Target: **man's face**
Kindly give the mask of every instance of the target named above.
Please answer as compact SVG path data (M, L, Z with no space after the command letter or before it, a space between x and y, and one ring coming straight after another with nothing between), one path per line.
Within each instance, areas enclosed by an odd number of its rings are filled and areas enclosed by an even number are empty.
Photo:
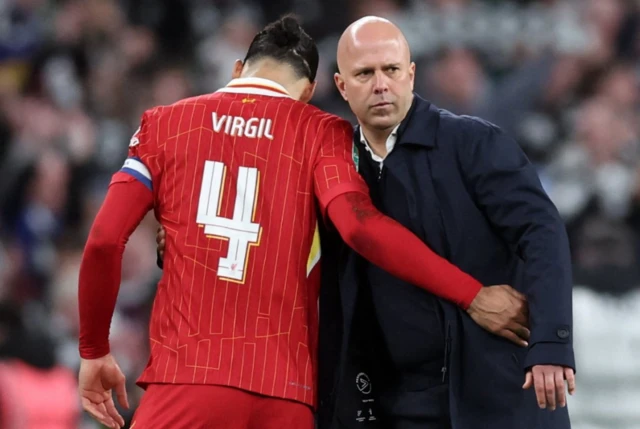
M358 119L364 125L375 129L384 130L393 127L403 120L411 105L414 84L415 64L410 62L408 50L397 40L377 40L371 43L362 43L351 46L341 65L341 73L335 75L336 85Z

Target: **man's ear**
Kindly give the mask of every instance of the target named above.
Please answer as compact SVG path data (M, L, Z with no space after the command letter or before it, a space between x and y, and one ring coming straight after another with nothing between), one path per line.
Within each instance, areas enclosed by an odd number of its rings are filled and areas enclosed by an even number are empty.
M338 90L345 101L349 101L348 100L345 89L345 82L343 78L340 74L341 73L335 73L334 76L334 81Z
M409 70L409 74L411 82L411 86L412 92L414 88L415 76L415 69L416 67L415 62L411 62Z
M238 60L235 61L234 66L232 73L232 79L236 79L240 77L242 73L244 65L242 61L238 59Z

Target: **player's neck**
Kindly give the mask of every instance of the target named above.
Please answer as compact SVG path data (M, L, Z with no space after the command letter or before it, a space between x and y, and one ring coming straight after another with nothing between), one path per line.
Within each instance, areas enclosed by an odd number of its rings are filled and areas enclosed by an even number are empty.
M299 99L304 89L299 87L302 85L298 85L296 80L292 78L292 73L280 64L266 60L255 66L244 69L240 77L243 78L250 78L250 77L266 79L274 82L284 87L292 98Z

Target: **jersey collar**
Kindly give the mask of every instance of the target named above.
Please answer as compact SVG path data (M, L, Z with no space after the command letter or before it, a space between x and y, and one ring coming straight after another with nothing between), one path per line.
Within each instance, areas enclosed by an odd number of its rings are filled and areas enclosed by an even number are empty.
M246 78L239 78L231 80L227 85L215 92L242 93L256 95L263 95L277 97L291 97L285 88L281 85L271 80L257 77L250 77Z

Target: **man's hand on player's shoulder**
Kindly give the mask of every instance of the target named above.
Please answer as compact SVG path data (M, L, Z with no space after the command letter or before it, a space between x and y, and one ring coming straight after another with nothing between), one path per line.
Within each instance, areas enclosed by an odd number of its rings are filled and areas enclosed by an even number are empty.
M530 334L528 326L528 305L525 296L508 285L496 285L482 288L467 311L471 318L484 329L496 335L501 336L521 346L526 347Z
M117 410L113 398L112 391L115 391L119 404L125 408L129 408L125 384L125 377L112 355L108 355L95 359L81 359L79 375L79 392L83 409L105 426L118 429L124 426L124 420Z

